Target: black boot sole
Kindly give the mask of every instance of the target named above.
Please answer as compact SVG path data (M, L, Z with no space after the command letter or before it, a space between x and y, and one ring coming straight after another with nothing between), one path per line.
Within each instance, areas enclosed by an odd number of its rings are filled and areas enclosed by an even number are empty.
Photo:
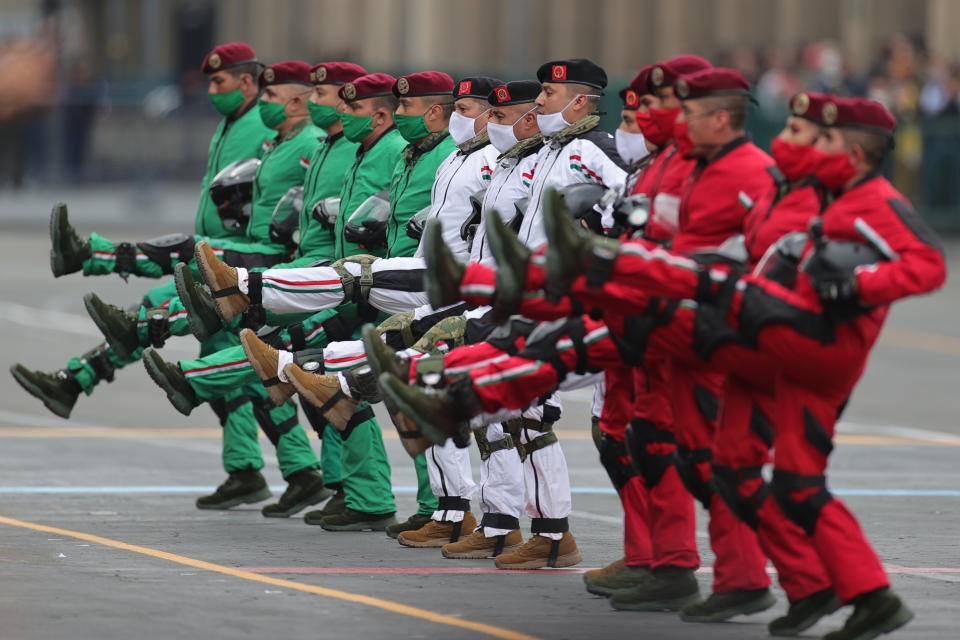
M776 629L768 627L768 631L771 636L780 637L792 637L797 635L816 624L820 619L837 611L842 605L838 599L834 598L815 610L814 610L800 622L791 627L776 628Z
M747 602L705 615L693 615L687 614L681 611L680 617L682 621L699 623L720 622L725 621L738 615L748 615L760 612L768 609L776 604L776 597L768 591L761 597Z
M196 503L197 508L203 510L225 510L241 504L248 504L262 501L271 497L272 493L267 486L254 492L226 500L222 502L214 504L206 504Z
M282 511L267 511L265 506L261 513L264 517L281 518L287 518L310 506L317 504L332 496L335 492L323 486L320 490L308 497L288 507Z

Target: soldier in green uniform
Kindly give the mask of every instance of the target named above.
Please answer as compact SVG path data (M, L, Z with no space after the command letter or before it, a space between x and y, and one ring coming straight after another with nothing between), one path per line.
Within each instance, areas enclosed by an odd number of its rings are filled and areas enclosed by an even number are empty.
M328 494L316 469L319 465L302 428L297 424L294 404L274 408L269 403L261 385L252 385L212 404L224 427L223 462L229 476L214 495L201 498L196 505L202 508L226 508L244 502L256 502L270 495L265 481L258 470L264 466L258 445L256 422L260 422L278 449L282 473L291 485L280 505L267 505L263 515L290 515L292 505L307 506ZM102 345L80 357L72 358L65 369L51 373L31 371L18 364L11 369L18 382L60 416L67 417L81 390L89 395L101 379L112 380L114 370L139 359L143 346L160 341L166 336L190 333L185 310L177 297L171 297L172 284L153 289L135 315L105 304L90 293L84 301L99 327L111 335L110 346ZM266 218L267 228L277 200L291 186L302 183L308 158L323 132L310 124L305 98L309 92L309 65L297 61L265 68L258 81L265 93L257 110L247 109L261 119L261 126L269 122L277 133L257 173L262 185L254 185L253 218ZM219 244L257 253L263 247L281 260L287 250L262 241L270 238L260 227L260 232L247 231L242 238L218 240ZM230 71L231 56L245 55L241 46L228 50L214 50L203 63L206 71L212 64ZM203 345L207 354L237 342L232 334L220 334ZM157 323L147 322L148 313L159 318ZM83 248L82 243L72 242L71 249ZM172 263L168 246L166 270ZM254 394L253 406L244 391ZM217 150L228 148L223 140ZM56 275L57 260L52 258Z
M393 124L392 116L396 101L391 91L395 79L385 74L370 74L343 85L339 91L344 137L356 145L355 160L345 175L339 170L340 222L357 206L373 194L387 189L404 144ZM390 483L390 469L378 424L368 405L363 403L341 429L344 446L339 460L342 464L342 500L333 500L322 510L306 514L305 521L333 530L381 530L394 522L395 504ZM260 380L241 349L230 348L197 360L166 363L150 352L144 360L160 373L154 376L176 407L187 411L200 402L213 400L234 387ZM339 311L325 310L265 338L277 347L295 350L322 348L331 342L344 339L344 326L349 326L350 311L342 306ZM275 384L267 389L276 402L284 402L291 392L280 391ZM324 430L324 473L328 474L326 463L333 439L327 440L331 427ZM305 220L300 229L301 236L314 233L316 220ZM324 195L304 191L304 203L320 201ZM279 270L301 266L295 261L274 267ZM329 78L336 72L328 66L320 75ZM194 315L203 303L187 303ZM342 230L335 238L343 246ZM308 174L306 188L310 190L311 178ZM363 362L349 362L346 368ZM197 301L200 295L188 298Z

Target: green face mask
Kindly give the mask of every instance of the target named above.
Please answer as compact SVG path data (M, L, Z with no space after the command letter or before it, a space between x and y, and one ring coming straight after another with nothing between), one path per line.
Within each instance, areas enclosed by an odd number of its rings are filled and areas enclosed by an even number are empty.
M343 132L345 137L352 142L360 142L373 132L372 121L372 116L361 117L353 115L345 110L340 116L343 126Z
M222 115L229 116L237 111L244 102L244 98L240 90L238 89L231 92L223 94L207 94L215 110Z
M340 119L340 115L335 107L313 103L308 101L307 104L312 122L318 127L326 129L332 125Z
M394 121L402 137L409 142L416 142L426 137L431 133L426 126L423 115L415 116L395 114Z
M288 118L285 112L285 104L280 104L268 102L261 99L258 102L259 113L263 124L269 128L275 129Z

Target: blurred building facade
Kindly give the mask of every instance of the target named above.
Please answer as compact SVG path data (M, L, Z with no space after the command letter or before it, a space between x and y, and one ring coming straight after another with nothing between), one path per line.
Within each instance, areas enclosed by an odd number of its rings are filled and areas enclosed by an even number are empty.
M539 64L552 58L590 56L607 69L613 89L623 86L642 65L682 53L698 53L721 65L737 67L753 82L761 107L752 117L753 132L762 144L782 122L787 96L803 87L879 99L896 112L902 124L890 174L917 202L927 204L960 223L960 38L960 0L561 0L86 0L4 0L0 5L0 82L18 85L0 96L0 133L10 142L0 152L0 186L70 181L189 179L201 170L209 134L216 122L198 63L214 44L235 40L251 42L263 61L350 59L371 69L395 74L434 67L455 75L484 73L509 79L531 77ZM613 90L603 104L612 129L619 109Z

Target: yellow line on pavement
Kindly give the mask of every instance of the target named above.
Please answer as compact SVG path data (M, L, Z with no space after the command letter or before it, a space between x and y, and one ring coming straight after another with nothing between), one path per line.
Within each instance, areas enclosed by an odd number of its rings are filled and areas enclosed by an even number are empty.
M204 561L86 533L38 524L0 516L0 523L16 527L73 538L151 557L198 569L214 572L233 577L360 604L438 624L460 628L505 640L537 640L534 636L491 625L450 616L384 599L266 576Z
M922 350L940 354L960 357L960 339L944 335L903 329L885 328L880 335L879 341L880 345Z

